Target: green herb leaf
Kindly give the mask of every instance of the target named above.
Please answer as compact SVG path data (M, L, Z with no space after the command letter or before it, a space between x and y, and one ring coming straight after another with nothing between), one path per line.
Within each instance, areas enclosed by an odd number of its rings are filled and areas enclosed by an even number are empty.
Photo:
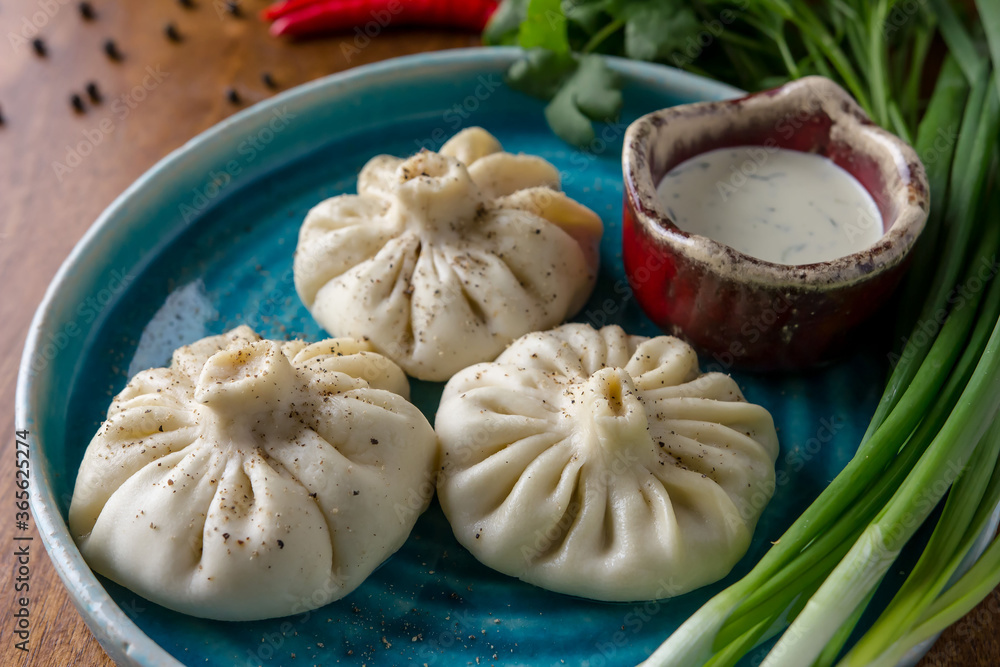
M484 45L492 46L517 44L520 26L527 14L528 0L503 0L486 25L482 35Z
M563 12L568 20L577 25L588 34L597 33L608 21L607 10L610 0L563 0L562 5Z
M609 5L609 11L615 16L625 21L625 53L629 58L641 60L656 60L665 59L674 53L682 50L687 40L697 34L701 27L689 3L678 0L616 0Z
M547 101L552 99L563 84L577 70L577 60L571 53L556 53L547 49L532 49L526 53L524 57L513 64L507 72L506 81L512 88Z
M602 57L597 55L589 55L581 58L577 70L572 74L545 109L545 116L552 130L565 141L578 146L585 146L594 140L595 134L591 121L609 121L616 118L622 106L622 97L619 78L607 65Z
M529 0L527 8L527 16L519 28L518 41L524 49L545 48L557 53L568 53L570 49L567 30L567 21L562 9L560 0Z

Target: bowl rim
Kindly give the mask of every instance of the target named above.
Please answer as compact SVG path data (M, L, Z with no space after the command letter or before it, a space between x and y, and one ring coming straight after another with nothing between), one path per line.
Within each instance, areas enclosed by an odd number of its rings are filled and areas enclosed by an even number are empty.
M650 236L653 243L662 244L724 279L765 288L796 288L802 290L822 291L855 285L895 267L905 260L925 227L930 203L929 187L925 169L914 148L897 136L874 124L849 93L830 79L819 76L807 76L775 88L720 102L700 102L661 109L642 116L631 124L626 131L622 157L625 204L643 231ZM693 118L713 114L723 116L741 112L742 107L750 107L762 114L785 115L781 103L799 99L819 104L819 111L829 116L834 126L848 132L848 141L865 141L891 157L903 186L889 194L897 207L897 215L889 229L872 246L832 260L807 264L781 264L754 257L708 237L682 230L672 221L657 197L650 166L650 154L656 133L672 120Z
M401 56L354 67L301 84L241 110L200 133L167 154L129 185L90 225L57 270L31 320L20 359L15 396L15 424L30 431L29 449L32 462L29 502L39 537L73 604L103 648L117 664L150 667L182 667L182 663L148 635L118 606L82 557L59 510L49 474L41 463L47 458L37 429L38 401L44 399L51 384L48 369L35 376L30 371L32 360L43 348L47 335L63 324L57 311L85 275L88 263L102 254L104 245L112 242L121 217L128 215L132 200L160 179L173 179L234 137L241 137L284 105L302 104L356 86L365 86L374 78L405 80L428 71L496 69L501 72L524 53L518 47L471 47ZM744 92L731 86L667 66L607 56L611 68L633 81L641 81L667 88L683 96L705 95L708 89L719 97L735 98Z

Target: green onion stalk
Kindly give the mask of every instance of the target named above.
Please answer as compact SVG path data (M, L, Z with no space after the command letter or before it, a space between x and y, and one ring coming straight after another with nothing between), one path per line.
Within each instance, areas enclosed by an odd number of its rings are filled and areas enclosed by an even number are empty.
M864 533L807 604L763 662L762 667L797 667L814 662L839 628L863 602L895 561L903 547L929 515L954 480L954 470L964 468L1000 409L1000 324L995 324L991 337L976 369L958 404L929 448L877 519L865 529Z
M980 318L969 336L981 297L981 291L962 303L949 316L899 405L871 440L876 450L869 455L855 457L841 473L747 576L715 597L675 632L644 664L651 665L674 665L735 664L735 660L720 661L724 655L742 653L782 628L778 621L784 616L795 618L795 602L804 603L816 581L833 570L917 463L962 397L966 382L970 379L994 327L986 327L987 318ZM986 258L995 255L1000 238L1000 227L979 243L969 274ZM1000 314L1000 282L993 281L987 301L994 323ZM944 377L953 366L956 370L944 383ZM922 415L919 427L912 431Z
M753 90L777 86L791 78L820 73L844 85L875 122L913 142L926 167L932 199L928 222L914 251L897 318L897 340L907 333L870 423L853 458L746 576L712 598L651 655L644 665L732 667L752 648L780 634L765 666L893 665L903 654L967 612L1000 582L1000 542L994 540L965 576L957 576L979 542L1000 498L1000 429L995 418L1000 401L1000 281L991 275L980 290L968 290L983 264L995 263L1000 241L1000 201L995 153L1000 125L1000 2L976 0L975 4L930 0L916 9L897 0L689 0L679 3L654 3L647 0L504 0L484 34L486 44L518 44L528 49L506 76L512 86L550 102L545 117L557 135L583 146L594 136L591 122L613 118L622 104L621 83L599 54L660 60ZM917 564L868 632L851 647L847 644L897 556L943 499L940 516ZM730 16L715 43L692 57L669 57L720 17ZM945 54L939 69L934 63L943 42ZM937 335L921 335L929 322ZM934 79L929 98L923 84Z
M979 322L975 322L981 291L954 308L926 351L904 352L879 407L889 406L873 419L874 425L852 461L747 576L711 600L651 656L646 665L732 664L756 643L774 634L779 619L797 617L792 605L806 595L813 580L833 571L838 576L805 605L804 616L778 644L775 655L789 655L789 663L770 657L771 664L831 664L831 656L820 656L829 640L847 641L843 628L853 626L895 556L940 498L922 499L922 512L914 514L896 489L910 476L929 446L934 452L948 451L959 467L972 452L951 452L950 444L958 427L971 428L963 412L956 418L952 410L971 401L988 412L990 405L979 398L989 387L966 388L975 377L988 378L989 367L978 368L1000 311L1000 288L994 284ZM943 178L940 166L935 182L939 193L947 183L953 193L945 208L949 222L946 246L951 256L960 257L939 265L935 281L946 279L948 289L935 291L928 299L923 314L930 318L947 303L959 269L967 267L966 283L980 265L996 255L999 226L988 227L971 259L967 253L972 242L977 203L985 187L985 178L966 176L970 164L986 173L991 157L982 148L995 144L998 120L993 105L977 108L971 103L965 110L955 161L952 179ZM831 595L837 599L835 623L828 616L816 622L826 633L815 634L808 621ZM806 657L790 649L796 636L807 636L816 655ZM954 80L943 77L931 106L955 90ZM890 522L899 517L882 508L906 507L906 530ZM855 599L844 598L845 570L854 573ZM982 76L973 90L973 99L986 96L987 81ZM942 495L951 481L936 485ZM919 470L938 470L926 461ZM864 560L874 554L881 556L873 563ZM838 565L846 554L849 565ZM933 117L927 123L941 122Z

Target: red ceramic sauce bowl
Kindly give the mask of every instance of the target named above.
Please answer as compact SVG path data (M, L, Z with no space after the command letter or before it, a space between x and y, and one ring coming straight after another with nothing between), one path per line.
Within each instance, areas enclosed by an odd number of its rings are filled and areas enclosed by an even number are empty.
M910 252L924 226L930 201L926 173L915 151L900 139L875 125L844 89L824 77L807 77L781 87L729 101L690 104L656 111L633 122L626 132L623 154L624 197L623 254L625 269L638 303L650 318L665 331L685 339L722 366L756 370L792 370L824 364L844 352L868 319L883 305L902 279ZM831 261L801 265L782 265L754 258L706 237L681 231L669 217L655 190L665 174L683 161L710 150L737 146L779 147L826 156L855 177L872 196L881 215L883 235L872 247Z

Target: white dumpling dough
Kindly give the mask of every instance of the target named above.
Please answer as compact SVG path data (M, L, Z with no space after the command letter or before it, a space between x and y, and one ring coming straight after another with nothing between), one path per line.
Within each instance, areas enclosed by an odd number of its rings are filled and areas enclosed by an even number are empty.
M779 449L772 418L764 408L746 402L734 379L719 373L700 375L695 351L676 337L631 337L615 325L596 330L586 325L569 324L547 332L529 334L514 342L495 362L475 365L455 375L445 388L435 422L443 452L438 481L439 500L459 542L489 567L550 590L601 600L628 601L675 596L723 578L746 551L759 516L774 489L774 462Z
M301 229L294 264L295 284L300 297L317 321L332 334L366 339L415 378L443 381L470 364L493 359L508 343L525 333L558 325L580 309L592 290L597 274L602 223L596 214L559 191L560 179L557 169L539 156L505 153L496 139L482 128L467 128L449 140L438 153L423 151L407 159L381 155L370 160L358 176L358 195L342 195L323 201L309 212Z
M403 543L432 495L437 453L436 435L419 410L407 401L408 383L401 369L360 341L336 338L312 344L263 340L244 326L176 350L170 367L139 372L113 401L105 421L89 445L79 471L69 513L70 530L88 564L98 572L161 605L194 616L226 620L253 620L305 612L347 595Z

